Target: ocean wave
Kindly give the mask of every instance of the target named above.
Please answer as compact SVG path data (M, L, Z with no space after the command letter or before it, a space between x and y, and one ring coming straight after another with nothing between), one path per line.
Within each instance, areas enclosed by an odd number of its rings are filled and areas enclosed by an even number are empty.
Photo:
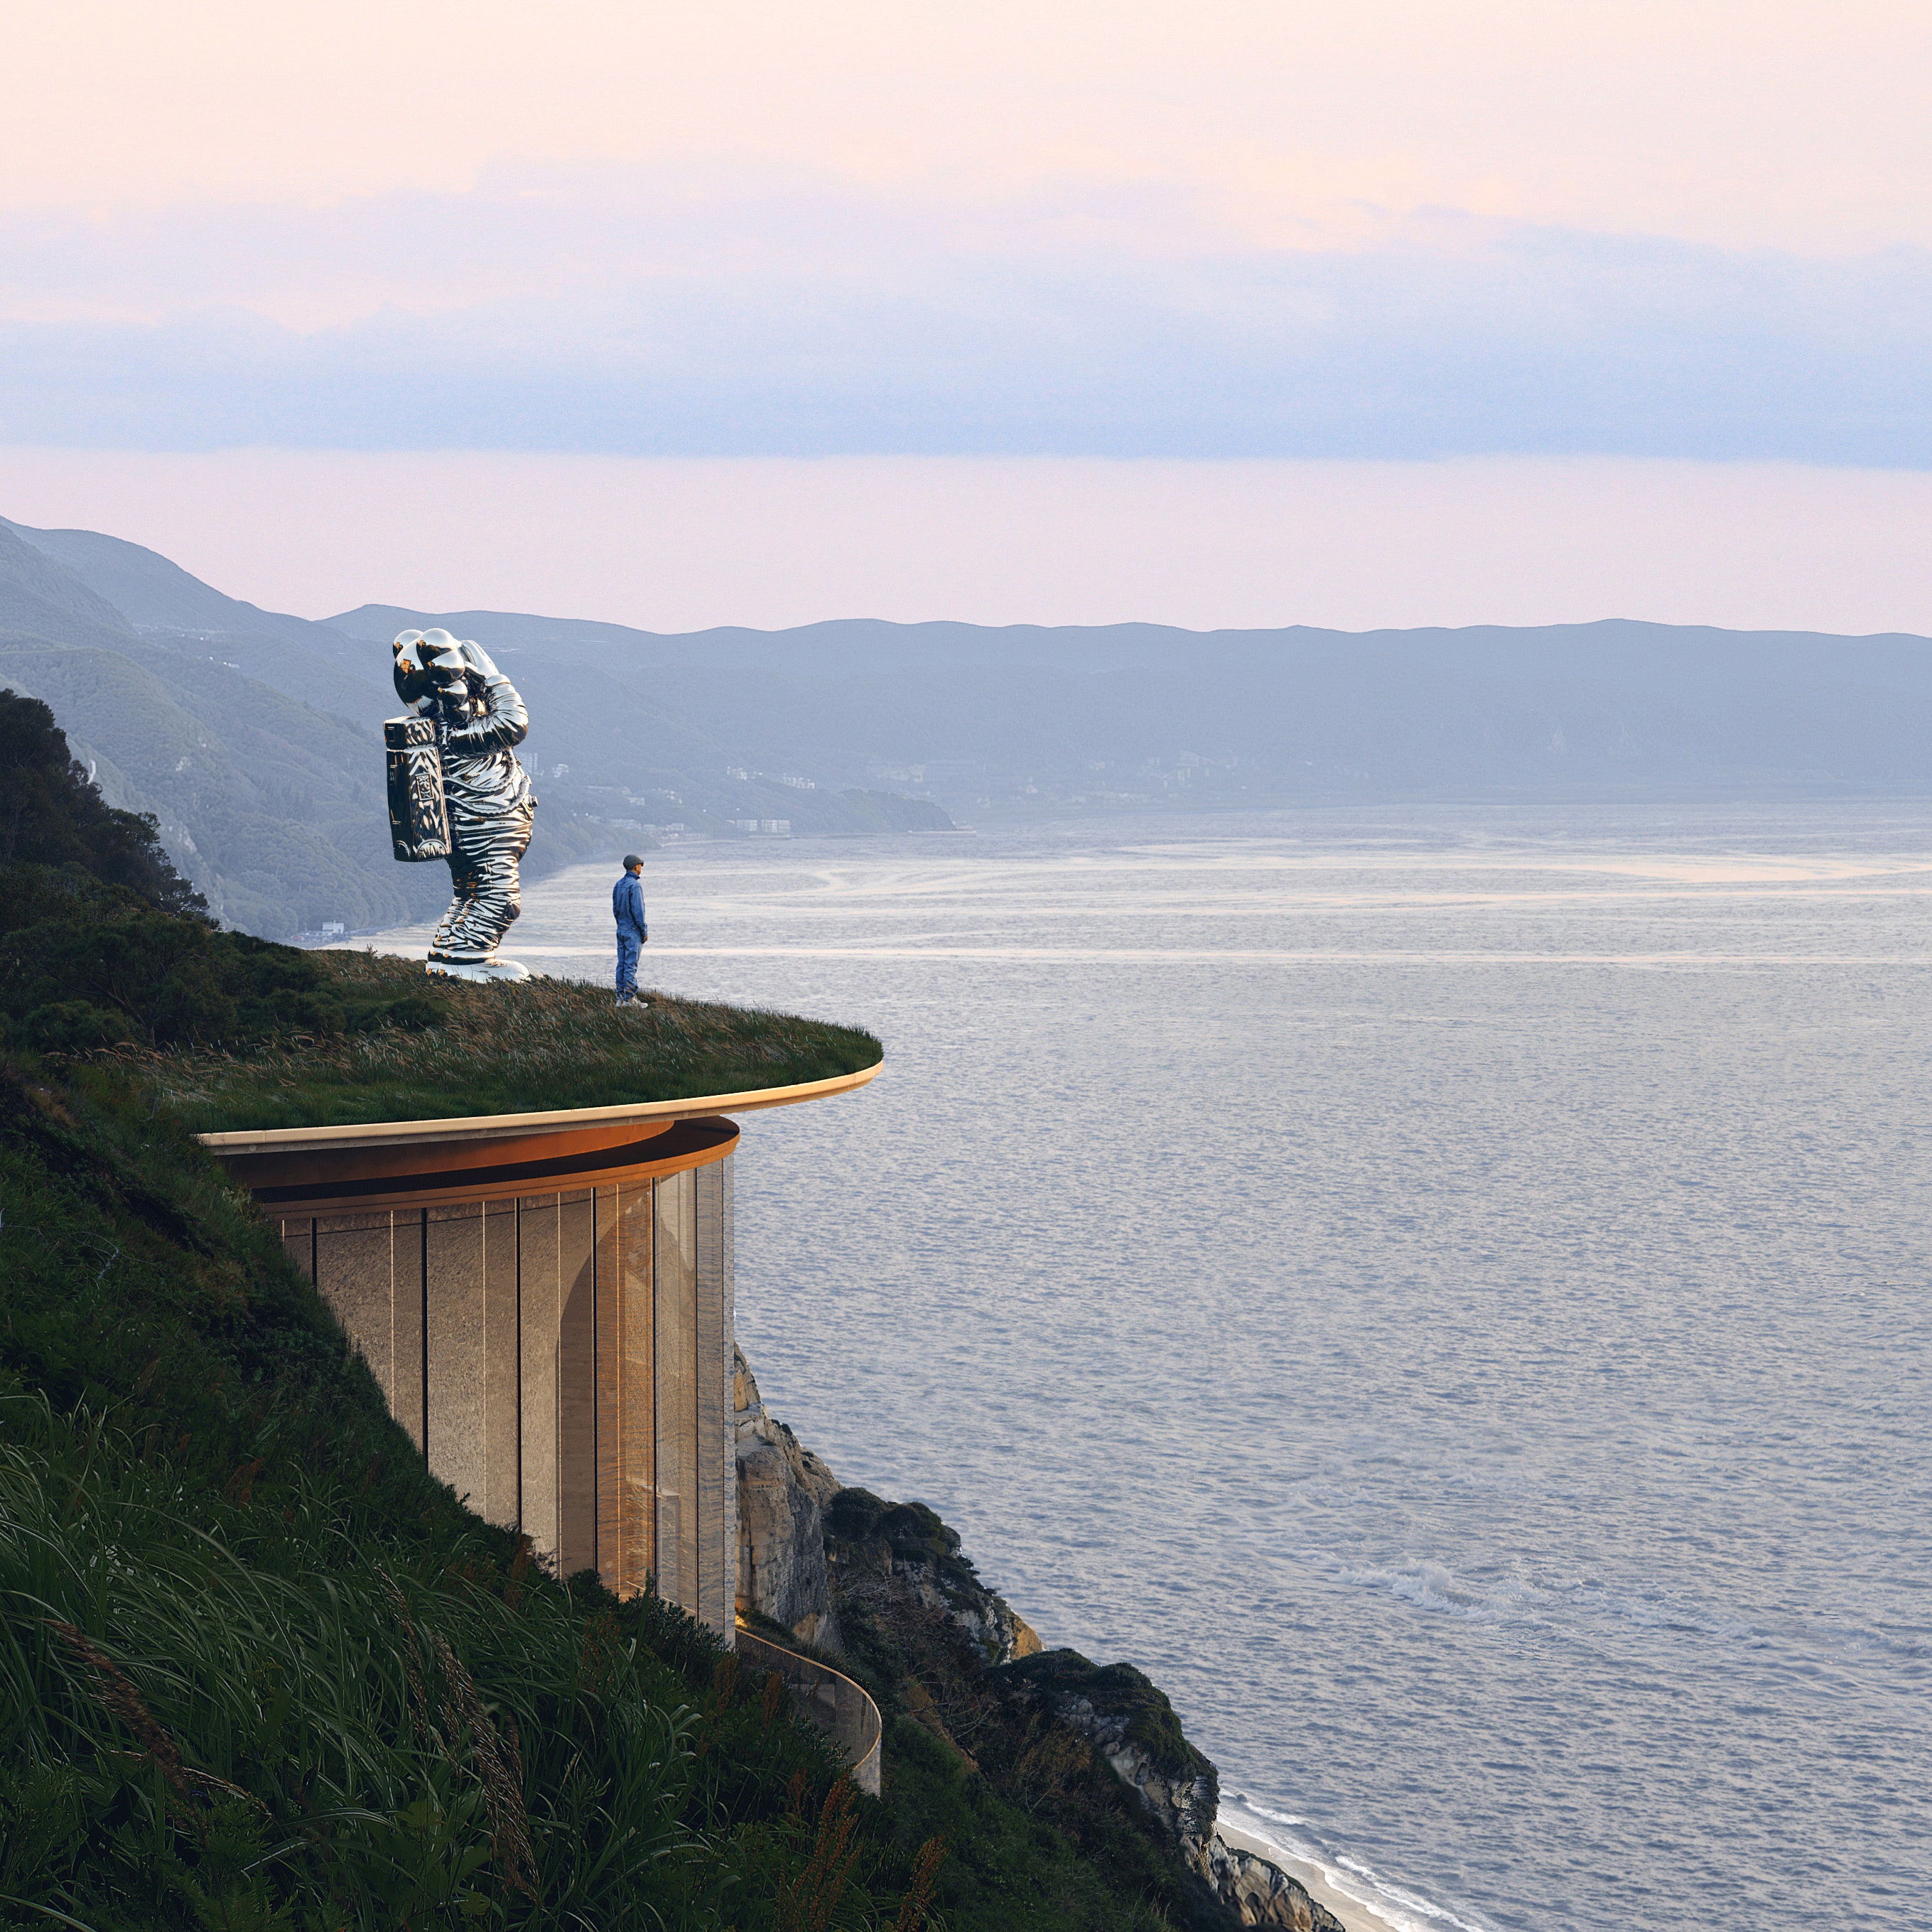
M1550 1594L1519 1580L1491 1586L1473 1586L1460 1582L1444 1564L1425 1560L1395 1566L1343 1566L1336 1571L1337 1580L1348 1585L1382 1588L1400 1599L1426 1610L1484 1623L1538 1623L1544 1620L1535 1614L1533 1606Z
M1597 1620L1640 1629L1694 1634L1752 1648L1769 1647L1778 1638L1759 1623L1640 1588L1622 1589L1592 1580L1540 1583L1517 1576L1486 1583L1468 1583L1438 1561L1417 1559L1394 1565L1339 1565L1331 1571L1336 1580L1348 1586L1379 1588L1422 1610L1477 1623L1549 1629Z

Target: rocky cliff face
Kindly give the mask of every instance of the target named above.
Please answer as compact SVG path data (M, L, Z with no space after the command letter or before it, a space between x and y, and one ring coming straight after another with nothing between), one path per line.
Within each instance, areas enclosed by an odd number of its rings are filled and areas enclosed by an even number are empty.
M838 1596L887 1580L928 1607L941 1611L974 1639L991 1665L1039 1652L1040 1640L1000 1597L983 1586L961 1551L961 1538L922 1503L890 1504L863 1490L844 1490L829 1467L765 1407L742 1351L734 1349L740 1544L739 1612L767 1616L806 1642L836 1652L842 1648L837 1616Z
M1022 1702L1042 1703L1060 1721L1098 1749L1121 1783L1131 1790L1162 1838L1190 1864L1196 1862L1201 1846L1213 1835L1218 1806L1218 1776L1214 1764L1186 1741L1167 1698L1144 1674L1130 1664L1097 1666L1074 1651L1046 1651L1001 1674Z
M1129 1664L1096 1666L1073 1651L1049 1651L1002 1672L1022 1699L1045 1702L1058 1720L1099 1750L1120 1783L1134 1793L1156 1833L1186 1868L1203 1880L1216 1900L1244 1926L1292 1928L1292 1932L1344 1932L1340 1923L1292 1877L1262 1858L1226 1844L1217 1834L1218 1774L1213 1763L1186 1741L1167 1697L1144 1675Z
M1180 1922L1202 1932L1238 1926L1345 1932L1340 1924L1286 1872L1217 1835L1218 1777L1213 1763L1186 1741L1166 1696L1132 1665L1096 1666L1072 1650L1045 1651L1032 1628L978 1577L956 1533L923 1503L890 1503L864 1490L842 1488L830 1468L765 1408L742 1354L736 1356L741 1614L771 1618L808 1645L847 1656L887 1716L910 1718L940 1742L971 1775L984 1777L1074 1838L1104 1838L1110 1808L1130 1840L1157 1843L1168 1864L1169 1905Z
M794 1432L766 1410L748 1364L734 1348L740 1559L737 1606L741 1615L758 1612L783 1626L806 1642L836 1652L841 1647L827 1580L824 1512L841 1489L836 1478L820 1458L800 1445Z
M1196 1868L1243 1926L1292 1928L1292 1932L1345 1932L1340 1922L1312 1898L1302 1886L1272 1864L1241 1849L1230 1846L1216 1834L1202 1846Z
M835 1604L842 1598L877 1598L884 1592L904 1598L944 1616L971 1638L989 1666L1040 1652L1040 1639L1003 1598L986 1586L961 1552L961 1538L923 1503L890 1503L861 1488L840 1490L825 1514L830 1586Z

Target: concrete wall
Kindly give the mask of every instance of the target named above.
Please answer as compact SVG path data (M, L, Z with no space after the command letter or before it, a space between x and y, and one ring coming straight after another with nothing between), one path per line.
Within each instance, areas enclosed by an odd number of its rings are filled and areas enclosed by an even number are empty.
M730 1639L738 1557L733 1415L732 1162L728 1156L676 1172L573 1190L296 1217L276 1209L286 1249L332 1306L430 1468L490 1521L522 1531L560 1575L593 1568L614 1592L631 1594L655 1573L661 1592Z

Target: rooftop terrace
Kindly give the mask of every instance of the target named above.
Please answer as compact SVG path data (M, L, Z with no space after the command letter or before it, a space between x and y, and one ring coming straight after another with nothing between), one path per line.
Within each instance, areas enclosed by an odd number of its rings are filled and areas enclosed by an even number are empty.
M278 1034L241 1048L217 1049L179 1046L139 1055L143 1076L162 1105L205 1137L272 1137L277 1130L335 1129L436 1120L488 1132L530 1131L529 1115L601 1109L610 1123L684 1112L676 1102L699 1101L704 1112L742 1111L823 1093L861 1083L884 1058L880 1041L863 1030L763 1010L657 997L626 1010L616 1009L608 990L548 978L483 986L426 979L419 962L346 950L307 955L332 991L350 1006L383 1012L383 1023L366 1030Z

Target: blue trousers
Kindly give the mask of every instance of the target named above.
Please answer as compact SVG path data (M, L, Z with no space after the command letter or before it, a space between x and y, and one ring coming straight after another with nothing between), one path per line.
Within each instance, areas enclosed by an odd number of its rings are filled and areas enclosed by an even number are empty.
M620 929L616 935L617 957L616 974L616 991L620 996L634 994L636 988L636 973L640 950L640 940L633 932Z

